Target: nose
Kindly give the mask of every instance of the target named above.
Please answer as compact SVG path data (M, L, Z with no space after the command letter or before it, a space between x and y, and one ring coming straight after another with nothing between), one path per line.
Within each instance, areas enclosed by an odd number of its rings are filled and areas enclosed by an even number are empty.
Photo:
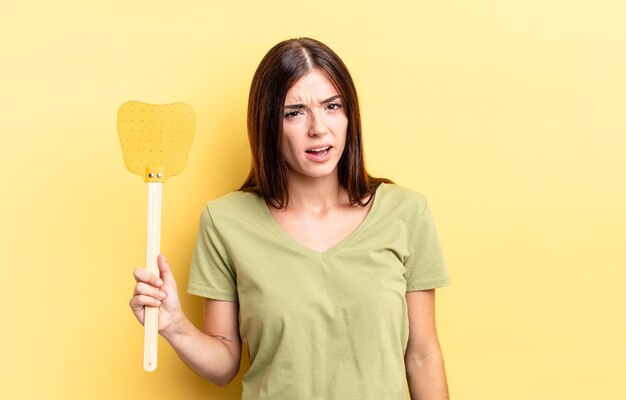
M310 125L308 134L312 137L315 136L323 136L328 133L328 129L325 123L323 113L318 110L311 112L310 116Z

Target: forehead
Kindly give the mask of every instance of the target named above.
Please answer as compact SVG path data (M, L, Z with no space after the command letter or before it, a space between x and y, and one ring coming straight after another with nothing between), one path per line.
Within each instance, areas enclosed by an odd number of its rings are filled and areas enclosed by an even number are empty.
M327 98L340 93L335 86L334 86L326 72L318 69L314 69L302 77L288 90L285 101L312 99L319 100Z

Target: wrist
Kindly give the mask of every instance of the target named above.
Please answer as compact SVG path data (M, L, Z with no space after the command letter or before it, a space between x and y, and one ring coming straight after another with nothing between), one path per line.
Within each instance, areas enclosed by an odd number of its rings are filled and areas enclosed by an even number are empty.
M176 340L177 337L186 335L190 323L184 314L181 311L177 316L173 318L171 323L165 328L158 333L168 341Z

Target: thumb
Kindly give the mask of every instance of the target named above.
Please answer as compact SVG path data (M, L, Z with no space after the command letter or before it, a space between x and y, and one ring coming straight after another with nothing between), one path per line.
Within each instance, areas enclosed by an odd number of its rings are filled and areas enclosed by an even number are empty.
M169 283L173 283L175 284L174 278L169 264L166 259L164 254L160 253L158 256L157 261L158 265L163 281Z

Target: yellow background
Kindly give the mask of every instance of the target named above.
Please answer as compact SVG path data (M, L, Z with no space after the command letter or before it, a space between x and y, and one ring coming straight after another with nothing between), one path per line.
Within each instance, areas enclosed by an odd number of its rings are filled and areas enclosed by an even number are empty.
M12 399L237 399L248 363L245 350L240 375L225 389L195 377L162 339L157 372L142 371L142 330L127 306L133 288L132 269L145 263L147 186L124 168L115 125L117 108L127 100L155 103L187 102L197 110L197 131L186 170L164 186L162 248L173 266L180 287L184 290L200 211L205 201L237 188L248 171L249 154L245 129L246 96L253 72L266 51L280 40L305 35L324 41L342 57L354 75L362 104L368 170L426 194L431 202L454 283L438 292L438 325L453 399L626 399L626 313L626 156L626 7L622 1L409 1L383 2L73 1L5 2L0 8L1 236L0 398ZM201 318L201 299L182 294L183 308L197 325Z

